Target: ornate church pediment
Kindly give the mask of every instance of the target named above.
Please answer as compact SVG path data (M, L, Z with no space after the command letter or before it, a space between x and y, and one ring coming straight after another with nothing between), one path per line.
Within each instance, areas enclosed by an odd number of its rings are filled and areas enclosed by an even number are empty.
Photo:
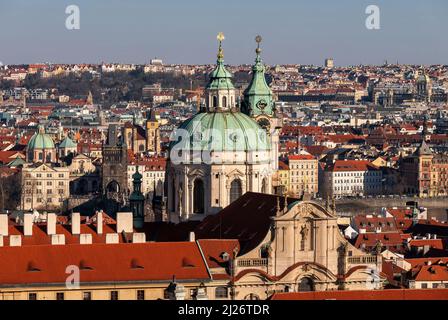
M242 178L246 175L244 173L237 169L235 169L225 175L229 178L237 177Z
M281 216L279 220L292 220L313 219L321 219L334 218L327 210L318 204L313 202L305 201L300 201L295 204L290 208L289 208L288 212Z

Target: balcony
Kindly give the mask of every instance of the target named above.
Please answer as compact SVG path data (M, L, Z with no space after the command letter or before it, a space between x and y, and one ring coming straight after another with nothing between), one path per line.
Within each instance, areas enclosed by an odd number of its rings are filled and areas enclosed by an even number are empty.
M257 259L239 259L238 262L238 267L266 267L268 264L268 259L266 258L261 258Z
M376 264L377 262L377 257L375 256L351 256L353 257L348 257L347 260L348 264L360 264L358 265L367 264Z

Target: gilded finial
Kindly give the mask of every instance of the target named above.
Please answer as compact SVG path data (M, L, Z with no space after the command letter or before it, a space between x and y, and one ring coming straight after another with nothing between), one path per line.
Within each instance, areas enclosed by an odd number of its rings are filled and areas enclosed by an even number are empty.
M256 52L258 56L261 52L260 44L262 40L262 37L259 35L258 34L255 38L256 44L257 42L257 47Z
M217 54L218 59L223 59L224 57L222 46L222 41L225 40L225 36L224 36L223 32L219 32L217 36L217 40L219 41L219 45L218 56Z

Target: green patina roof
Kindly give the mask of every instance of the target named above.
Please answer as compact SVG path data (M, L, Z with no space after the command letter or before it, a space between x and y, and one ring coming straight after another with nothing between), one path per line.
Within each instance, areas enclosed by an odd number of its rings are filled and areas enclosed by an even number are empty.
M27 146L28 150L37 149L51 149L55 148L54 143L51 137L45 133L45 129L42 125L38 125L38 132L32 136Z
M18 156L17 157L6 165L9 167L17 167L26 163L23 159Z
M133 190L129 198L130 201L144 201L145 199L141 191L142 178L143 178L142 174L140 174L138 170L138 166L136 166L136 172L132 175L133 181Z
M212 112L200 113L184 122L179 128L188 131L188 139L182 140L181 138L177 141L171 143L170 148L180 143L179 149L183 150L204 151L202 150L215 151L265 151L271 149L270 141L266 135L266 132L252 119L248 116L240 112L234 112L228 111L226 112Z
M225 68L223 58L224 56L222 48L221 43L220 44L216 68L210 73L210 79L206 89L235 89L231 80L233 75Z
M272 115L274 110L273 103L272 92L268 85L266 81L265 74L265 67L260 56L261 50L259 47L256 50L256 56L255 63L252 69L253 73L251 81L249 85L244 92L244 98L243 105L242 109L244 113L251 115L255 115L264 114Z
M76 148L77 146L77 144L72 141L74 140L72 140L68 137L67 137L59 144L59 148Z

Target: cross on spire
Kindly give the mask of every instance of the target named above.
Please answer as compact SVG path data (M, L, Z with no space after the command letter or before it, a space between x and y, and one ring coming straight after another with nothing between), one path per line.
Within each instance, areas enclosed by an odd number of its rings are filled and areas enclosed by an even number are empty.
M219 42L218 58L219 59L223 59L224 56L222 46L222 41L225 40L225 36L224 36L223 32L219 32L217 36L217 39Z

